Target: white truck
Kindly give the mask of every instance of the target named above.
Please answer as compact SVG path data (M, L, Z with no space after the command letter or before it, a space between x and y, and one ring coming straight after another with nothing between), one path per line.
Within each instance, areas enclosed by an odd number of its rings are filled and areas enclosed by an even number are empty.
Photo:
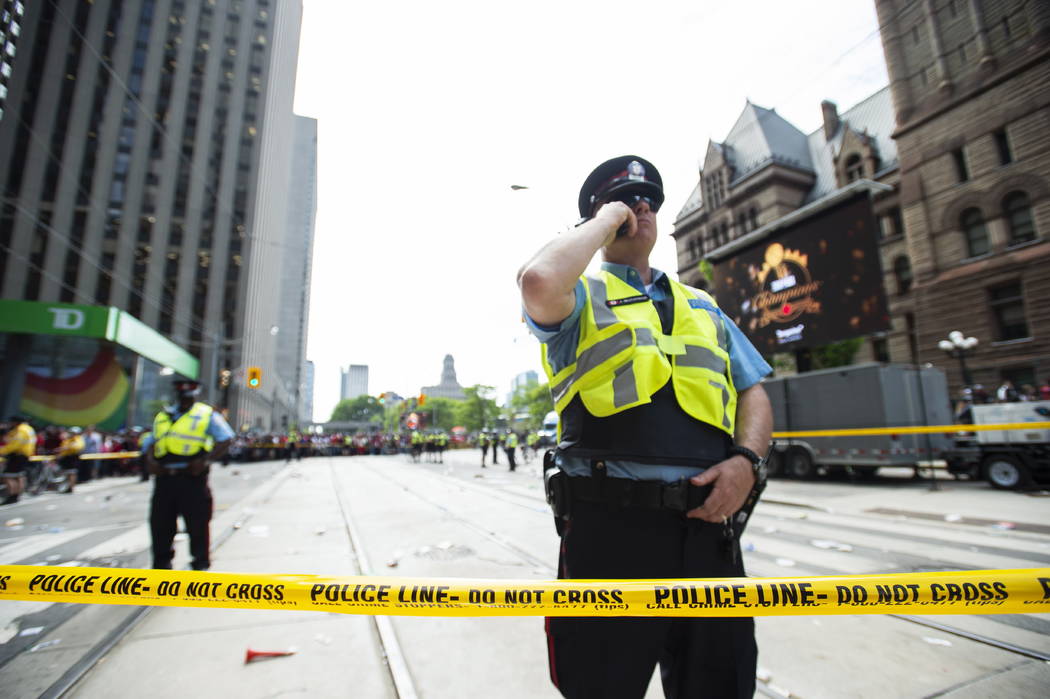
M921 369L912 365L868 363L815 371L765 381L764 385L773 406L775 432L834 430L857 428L943 425L953 423L945 375L940 369L929 367ZM768 466L770 474L805 479L836 470L846 470L862 476L873 476L879 467L889 466L926 467L955 445L950 434L894 434L863 436L828 436L776 438L777 446Z
M555 445L557 441L558 413L555 411L551 411L544 417L541 428L538 432L539 438L538 447L551 447Z
M1027 487L1036 482L1050 482L1050 429L1034 427L1030 429L975 431L958 439L955 448L944 454L950 474L987 479L993 487L1001 489L1015 489ZM975 405L970 408L974 425L989 425L1050 422L1050 401L1032 401L981 405ZM965 426L960 426L960 431L965 431Z

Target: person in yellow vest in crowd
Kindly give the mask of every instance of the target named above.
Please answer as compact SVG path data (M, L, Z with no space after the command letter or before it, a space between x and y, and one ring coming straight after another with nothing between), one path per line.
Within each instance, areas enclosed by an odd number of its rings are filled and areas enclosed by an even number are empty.
M81 462L80 455L84 452L85 444L81 427L72 427L68 430L63 432L63 437L56 455L56 460L59 467L65 471L75 471L78 475L81 468ZM70 481L71 486L76 481Z
M443 457L444 453L447 449L449 438L448 434L443 431L436 435L436 450L439 463L443 463Z
M518 446L519 442L517 433L511 430L507 430L504 445L504 449L507 456L510 471L516 471L515 451Z
M413 462L418 462L419 460L423 445L423 435L417 430L413 430L410 437L411 447L410 455Z
M4 442L0 449L0 456L4 457L2 473L7 474L24 474L29 464L29 458L35 455L36 445L36 433L25 417L18 415L13 415L9 420L10 430L4 435ZM19 477L4 478L7 486L7 493L3 504L17 502L23 490L23 480Z
M481 451L481 467L486 469L486 458L489 445L489 437L484 431L480 431L478 437L478 445Z
M202 387L198 381L181 379L173 382L177 404L159 412L154 419L152 434L143 443L148 469L155 477L150 511L153 569L171 569L174 553L173 543L177 528L177 519L181 514L190 540L191 565L194 570L207 570L210 566L210 521L213 508L211 492L208 483L209 463L221 459L230 446L234 433L221 414L205 403L196 401Z
M760 380L772 370L709 294L680 283L650 265L649 256L657 240L656 213L664 199L661 177L652 164L636 156L624 156L604 162L586 178L577 200L582 223L548 243L519 270L518 281L527 323L542 344L541 357L559 417L558 448L545 459L545 480L561 540L559 578L606 579L711 578L744 576L738 536L763 482L762 457L771 437L772 409ZM658 661L666 696L753 697L757 656L752 618L707 619L662 617L609 619L557 617L547 623L550 678L564 696L643 697ZM583 273L599 250L605 263L594 277Z
M537 450L537 444L539 440L539 435L535 432L529 432L526 437L526 448L522 449L523 458L526 463L530 462L532 457L534 456Z
M289 430L287 437L285 456L286 458L286 463L289 463L294 455L297 461L301 459L301 454L299 448L300 433L295 428Z

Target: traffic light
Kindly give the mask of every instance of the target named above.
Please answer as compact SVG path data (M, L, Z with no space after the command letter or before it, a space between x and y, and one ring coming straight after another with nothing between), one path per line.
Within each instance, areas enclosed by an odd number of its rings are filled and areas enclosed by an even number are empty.
M247 385L249 388L256 389L261 386L262 370L260 367L248 367L247 372Z
M229 369L224 369L219 372L219 388L226 388L230 385L232 373Z
M386 393L384 392L379 395L379 403L381 404L385 404L386 397Z
M426 394L421 393L419 396L418 401L418 406L423 406L425 403L427 398Z

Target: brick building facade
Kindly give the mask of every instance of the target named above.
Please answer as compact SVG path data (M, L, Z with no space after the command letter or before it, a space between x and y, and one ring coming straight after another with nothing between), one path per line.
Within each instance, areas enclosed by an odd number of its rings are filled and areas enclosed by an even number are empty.
M848 188L866 185L871 193L891 329L868 337L854 361L930 362L947 370L953 394L963 386L959 364L938 349L938 342L956 329L981 341L969 361L973 380L991 390L1005 379L1032 386L1050 378L1050 175L1050 3L1033 0L876 0L891 84L840 115L833 102L822 103L822 127L807 136L772 110L748 103L723 143L709 142L697 186L678 215L674 228L681 281L703 287L700 260L718 261L740 248L741 239L757 240L790 222L795 225Z
M963 387L960 367L936 346L954 329L981 341L969 362L973 380L991 390L1006 378L1020 386L1050 380L1050 51L1050 3L1033 0L876 0L897 122L895 137L900 158L900 202L904 226L902 254L909 260L914 283L899 297L898 306L914 321L914 341L918 362L931 362L946 369L954 392Z

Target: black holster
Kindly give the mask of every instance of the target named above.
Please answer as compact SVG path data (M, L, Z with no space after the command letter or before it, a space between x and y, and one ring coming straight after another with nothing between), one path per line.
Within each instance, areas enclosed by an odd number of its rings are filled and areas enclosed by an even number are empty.
M557 465L555 461L555 450L548 450L544 453L543 466L544 489L547 503L551 506L557 533L561 535L570 513L571 498L568 477Z

